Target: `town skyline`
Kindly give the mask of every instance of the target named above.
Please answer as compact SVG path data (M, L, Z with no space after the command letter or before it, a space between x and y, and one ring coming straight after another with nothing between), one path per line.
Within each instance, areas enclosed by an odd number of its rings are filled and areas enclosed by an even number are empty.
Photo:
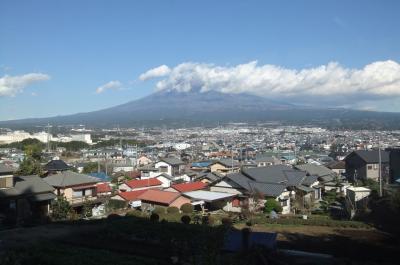
M251 2L185 3L174 1L139 3L121 2L115 6L102 1L79 3L69 2L55 4L48 1L41 1L37 3L2 1L0 11L0 34L5 37L0 46L0 120L56 116L97 110L122 104L148 95L159 90L187 90L215 91L226 93L246 93L303 105L318 105L366 110L399 112L400 39L396 32L400 22L396 14L399 4L395 1L386 1L379 3L373 1L331 2L309 1L284 5L272 2Z

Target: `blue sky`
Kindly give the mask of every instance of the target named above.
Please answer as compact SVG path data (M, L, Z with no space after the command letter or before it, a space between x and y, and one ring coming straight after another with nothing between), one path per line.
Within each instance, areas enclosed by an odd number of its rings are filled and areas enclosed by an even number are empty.
M192 78L193 69L205 69L209 73L215 70L232 76L253 61L258 61L249 71L249 75L239 82L246 92L246 84L258 76L270 74L277 69L292 71L315 69L305 75L308 80L319 66L327 66L329 73L346 72L344 83L357 83L384 78L376 84L368 84L368 91L362 93L362 102L357 100L360 89L345 98L339 97L340 91L329 87L332 82L326 84L325 89L331 93L298 92L300 87L311 85L300 83L287 88L292 92L284 96L293 101L297 92L303 99L312 93L311 99L317 101L322 97L335 99L328 104L386 111L400 111L400 93L398 64L400 60L400 1L183 1L99 1L33 1L3 0L0 5L0 120L33 117L44 117L96 110L127 102L152 93L157 85L163 89L174 89L177 80ZM140 80L138 76L161 65L167 65L168 73ZM248 88L251 93L279 96L277 90L261 90L268 84L262 83ZM227 91L232 87L217 80L210 83L209 75L200 77L202 84L213 89L219 84ZM101 94L95 90L111 81L118 82L108 86L118 89L104 89ZM383 69L378 77L369 75L378 68ZM306 79L299 74L292 75L287 78ZM289 81L280 79L277 86L284 86ZM338 62L339 67L328 67L329 62ZM353 69L361 71L350 78ZM363 71L364 67L371 64L375 66ZM274 65L272 70L264 65Z

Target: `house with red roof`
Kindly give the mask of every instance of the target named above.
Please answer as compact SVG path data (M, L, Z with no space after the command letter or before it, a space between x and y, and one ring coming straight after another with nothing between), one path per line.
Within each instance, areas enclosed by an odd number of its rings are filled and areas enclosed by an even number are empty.
M171 187L165 190L167 191L178 192L180 193L192 191L205 189L207 186L207 184L199 181L195 182L190 182L177 184L171 185Z
M131 180L127 181L119 186L119 190L124 192L126 191L130 191L151 189L162 189L163 187L162 182L156 178L149 178L147 179Z
M110 196L112 192L112 187L108 184L110 183L100 183L96 185L96 192L97 196Z
M116 195L111 198L113 200L118 200L127 202L131 207L140 207L141 205L141 201L137 198L142 194L144 193L148 190L135 190L137 191L120 192Z
M175 207L180 208L183 204L187 203L191 203L190 199L183 196L180 193L176 192L157 190L155 190L151 189L153 190L148 190L137 197L140 201L141 199L141 204L142 210L152 209L156 206L163 207Z

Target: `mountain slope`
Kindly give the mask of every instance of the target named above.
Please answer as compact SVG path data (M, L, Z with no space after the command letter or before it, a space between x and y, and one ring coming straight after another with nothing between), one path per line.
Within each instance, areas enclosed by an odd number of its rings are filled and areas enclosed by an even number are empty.
M77 124L84 124L88 126L103 127L145 125L156 125L168 123L178 124L182 122L195 124L234 121L244 121L248 122L263 121L277 121L293 123L336 124L340 126L347 122L353 123L358 122L368 123L372 122L384 125L400 123L400 113L392 113L370 112L344 109L322 109L301 107L290 104L269 100L265 98L246 94L225 94L217 92L186 92L182 93L176 92L161 91L138 100L98 111L46 118L17 120L0 122L1 126L15 127L31 125L43 125L49 123L54 125Z

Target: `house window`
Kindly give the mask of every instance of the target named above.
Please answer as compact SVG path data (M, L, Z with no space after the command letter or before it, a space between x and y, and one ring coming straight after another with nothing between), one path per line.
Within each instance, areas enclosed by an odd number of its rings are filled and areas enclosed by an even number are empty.
M84 196L92 196L92 189L87 189L85 190L84 191Z
M288 200L285 200L281 201L281 206L284 207L288 205Z
M166 166L161 166L159 167L160 171L161 172L165 173L168 172L168 167Z
M83 195L83 191L81 190L74 190L73 193L73 197L82 197Z
M374 164L373 167L376 171L378 168L378 164Z
M372 170L372 165L369 165L367 166L368 170Z

